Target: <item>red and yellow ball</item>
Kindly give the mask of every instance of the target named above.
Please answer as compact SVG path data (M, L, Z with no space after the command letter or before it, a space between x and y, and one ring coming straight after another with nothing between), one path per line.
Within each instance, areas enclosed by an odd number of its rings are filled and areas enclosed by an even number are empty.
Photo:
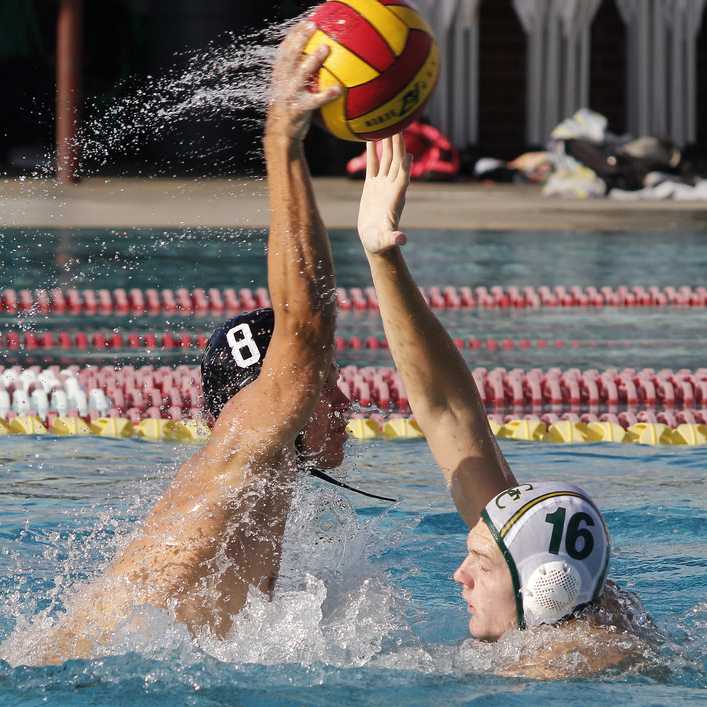
M304 51L311 54L324 43L330 47L330 53L319 73L320 91L338 84L344 89L341 96L321 110L321 121L330 132L341 139L354 141L378 140L400 131L418 117L427 103L438 80L440 67L439 52L432 30L416 10L404 0L329 0L314 10L311 18L317 26L317 30Z

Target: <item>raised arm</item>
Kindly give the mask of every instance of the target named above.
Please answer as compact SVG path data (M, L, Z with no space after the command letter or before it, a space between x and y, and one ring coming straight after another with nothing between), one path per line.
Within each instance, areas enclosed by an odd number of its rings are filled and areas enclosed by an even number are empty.
M314 31L313 25L303 24L290 34L281 47L274 67L271 104L268 112L264 144L268 175L271 215L268 249L268 280L276 327L259 377L226 405L215 428L214 443L222 441L248 455L269 454L273 450L292 443L310 417L331 369L335 323L335 280L329 240L317 207L302 143L309 129L313 111L338 96L341 89L334 88L320 94L308 91L312 78L328 55L329 47L321 47L318 53L305 57L303 51Z
M335 282L329 241L316 204L303 147L313 111L338 95L335 91L312 93L307 88L328 54L327 49L306 58L302 51L315 30L305 23L291 33L280 48L273 72L272 97L266 122L265 147L271 205L271 224L268 242L268 279L275 321L273 334L258 377L229 400L218 417L208 446L181 469L173 486L148 519L146 541L151 547L154 537L178 532L187 577L177 576L177 585L196 586L209 569L205 562L223 550L232 565L216 582L216 595L221 597L217 606L188 598L180 617L191 625L208 624L221 633L228 630L230 619L243 605L251 585L271 592L279 569L281 545L297 467L295 439L306 426L331 375L335 321ZM235 343L243 345L244 359L252 349L248 331L240 331Z
M314 110L339 95L335 90L313 94L308 89L312 76L326 59L327 49L307 58L301 53L315 28L303 23L291 33L280 48L273 75L273 93L267 121L265 141L272 214L268 250L269 282L276 326L259 377L230 399L219 416L208 444L182 466L165 495L158 501L141 529L102 576L69 602L69 609L36 650L31 662L56 662L72 657L89 657L97 644L111 643L115 629L130 614L133 606L146 604L171 610L196 633L206 626L221 636L229 632L233 616L244 606L250 586L271 592L278 572L283 534L297 467L295 439L309 421L327 380L331 386L335 303L335 281L328 239L316 206L302 144Z
M393 358L406 387L412 410L449 485L452 496L460 514L470 527L476 523L483 508L494 495L515 484L515 479L491 432L483 404L469 369L447 332L428 307L406 265L400 248L408 239L398 228L410 179L411 156L406 155L402 135L384 141L382 155L379 160L374 144L368 143L368 163L358 222L359 235L367 255L377 293L385 331Z

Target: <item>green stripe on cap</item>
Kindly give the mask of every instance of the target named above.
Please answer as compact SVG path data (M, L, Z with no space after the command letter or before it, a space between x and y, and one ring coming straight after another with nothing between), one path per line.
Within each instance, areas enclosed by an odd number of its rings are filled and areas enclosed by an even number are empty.
M561 491L549 492L535 498L527 503L513 514L513 515L504 525L500 532L501 535L504 539L513 525L527 512L533 507L548 499L562 496L579 498L588 504L595 512L601 521L608 540L608 533L601 513L593 501L583 494L572 491Z
M526 628L520 582L518 571L515 562L506 545L486 510L484 509L481 514L481 516L498 546L509 568L514 589L518 627L522 630Z

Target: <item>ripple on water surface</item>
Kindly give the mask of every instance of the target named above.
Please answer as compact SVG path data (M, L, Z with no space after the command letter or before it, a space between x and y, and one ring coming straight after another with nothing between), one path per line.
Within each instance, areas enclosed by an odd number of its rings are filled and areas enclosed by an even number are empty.
M402 499L393 510L353 497L342 500L312 481L303 489L289 524L280 586L272 604L253 595L230 640L193 642L183 628L158 611L144 611L141 632L126 633L107 656L91 661L75 661L60 667L16 667L0 662L0 704L32 703L91 704L156 704L165 700L191 704L280 704L480 702L514 704L586 702L588 688L597 702L620 700L626 704L675 703L698 700L705 685L705 529L707 518L701 493L707 449L682 450L600 445L570 447L517 443L503 447L520 479L578 480L605 510L615 547L610 577L639 594L666 637L641 674L619 672L588 681L534 682L494 676L494 671L533 646L542 636L515 634L496 645L466 640L466 612L450 576L464 553L464 530L423 442L354 445L345 471L350 480L372 490L381 489ZM0 531L0 634L6 659L28 649L29 622L58 609L70 587L98 573L157 497L189 449L132 440L0 438L3 525ZM331 539L321 543L322 527Z

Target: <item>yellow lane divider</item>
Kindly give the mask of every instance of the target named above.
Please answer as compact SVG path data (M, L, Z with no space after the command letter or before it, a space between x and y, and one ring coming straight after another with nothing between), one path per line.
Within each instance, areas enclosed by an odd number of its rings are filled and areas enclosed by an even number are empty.
M699 446L707 444L707 424L683 424L674 429L660 423L638 423L626 429L613 422L590 422L560 421L548 426L540 420L515 419L501 425L494 418L488 418L493 434L500 439L546 442L558 444L578 444L603 442L651 445ZM0 419L0 436L17 435L97 436L115 438L139 438L147 440L186 443L206 442L211 432L206 424L197 420L178 421L148 419L135 424L124 418L102 418L88 423L80 418L55 418L47 427L37 416L22 416L9 421ZM357 440L401 440L422 439L424 435L417 422L411 418L392 418L380 421L374 418L357 418L349 421L347 428L350 437Z

